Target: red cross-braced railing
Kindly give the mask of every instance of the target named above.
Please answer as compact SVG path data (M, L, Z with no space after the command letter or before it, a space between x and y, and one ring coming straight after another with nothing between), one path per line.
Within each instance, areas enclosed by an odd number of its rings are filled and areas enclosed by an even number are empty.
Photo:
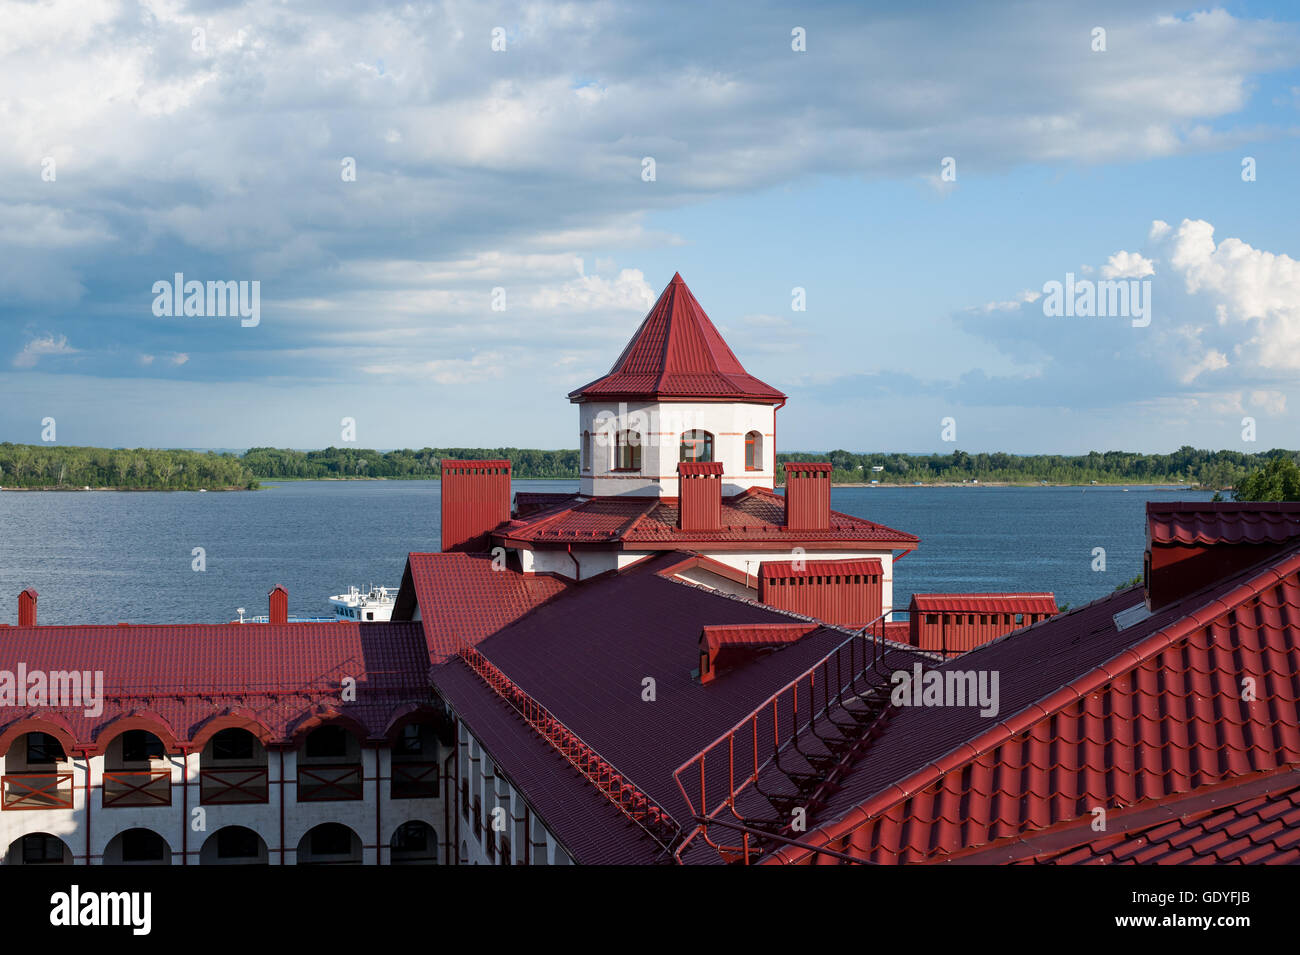
M69 772L49 772L45 773L18 773L4 774L0 786L3 796L1 806L6 810L73 809L73 774Z
M541 736L590 782L626 817L640 828L665 850L671 850L681 835L680 828L667 812L538 702L475 649L467 646L460 650L460 655L470 668L502 699L518 712L533 730Z
M795 842L801 829L792 824L798 810L808 818L845 770L863 751L877 722L887 711L890 672L884 664L886 616L880 616L770 696L730 730L676 769L674 776L697 824L675 851L677 860L697 836L730 862L748 862L763 853L762 842ZM708 831L712 824L738 838L739 845L715 842Z

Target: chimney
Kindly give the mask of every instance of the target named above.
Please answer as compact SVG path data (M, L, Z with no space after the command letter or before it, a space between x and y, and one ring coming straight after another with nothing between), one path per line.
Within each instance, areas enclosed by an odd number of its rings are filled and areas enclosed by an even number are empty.
M268 594L269 609L268 620L269 624L284 624L288 622L287 603L288 596L287 589L282 585L278 585Z
M830 529L830 517L831 463L786 462L784 466L786 479L785 484L785 524L787 529L806 531Z
M444 459L441 463L441 551L484 552L489 549L489 532L510 519L511 479L511 464L509 460L458 460Z
M25 589L20 593L18 603L18 627L34 627L37 623L37 603L38 593L31 587Z
M721 528L721 494L723 467L722 462L679 462L678 467L679 499L679 511L678 528L684 531L712 531Z

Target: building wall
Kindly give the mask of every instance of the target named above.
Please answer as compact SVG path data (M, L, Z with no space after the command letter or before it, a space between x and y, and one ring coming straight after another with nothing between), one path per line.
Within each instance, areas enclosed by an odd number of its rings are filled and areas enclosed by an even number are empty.
M170 754L152 767L171 771L170 805L140 807L104 806L102 790L106 756L76 757L59 764L56 771L73 773L72 809L7 809L0 811L0 854L28 833L47 833L59 837L70 848L75 864L86 864L87 770L90 775L90 864L112 863L118 856L114 839L129 829L142 828L159 834L170 848L173 864L199 865L204 842L224 826L238 826L254 830L265 843L268 864L283 864L296 864L299 841L314 826L331 821L348 826L360 840L363 864L390 864L392 855L390 844L396 828L409 820L421 820L432 827L440 844L446 839L443 818L444 784L437 798L392 799L390 792L392 761L389 748L362 748L363 799L325 802L299 802L296 795L299 752L284 751L281 777L281 751L269 750L267 803L202 806L200 799L200 754ZM0 758L0 773L10 774L27 770L17 753L13 758ZM281 834L281 778L285 779L283 807L283 840ZM5 779L5 788L15 792L16 780ZM10 752L22 746L21 736Z
M681 433L696 429L708 431L714 436L713 460L724 463L722 495L732 495L754 486L773 488L775 469L775 409L769 404L690 402L585 402L578 404L579 436L584 455L579 491L587 495L678 496L677 470ZM625 429L643 434L641 470L632 474L614 471L614 431ZM745 469L745 436L753 430L761 434L761 467L753 472ZM592 434L589 460L583 435Z
M568 853L548 830L543 820L526 803L520 793L499 770L489 754L463 721L457 720L458 768L455 799L459 831L458 863L472 865L565 865L574 863ZM508 855L503 851L502 836L509 840Z

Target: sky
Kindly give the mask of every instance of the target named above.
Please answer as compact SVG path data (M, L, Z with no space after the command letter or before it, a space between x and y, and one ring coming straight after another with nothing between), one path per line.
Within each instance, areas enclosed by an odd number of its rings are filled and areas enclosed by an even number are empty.
M1184 7L1155 2L859 4L432 3L0 1L0 441L40 443L52 417L59 445L314 448L342 444L346 417L359 447L577 447L577 414L566 393L606 372L663 287L679 271L748 371L790 395L779 416L782 450L1063 452L1300 448L1300 8L1285 3ZM169 314L176 274L185 281L244 283L249 315ZM1111 290L1091 302L1074 296L1083 285Z

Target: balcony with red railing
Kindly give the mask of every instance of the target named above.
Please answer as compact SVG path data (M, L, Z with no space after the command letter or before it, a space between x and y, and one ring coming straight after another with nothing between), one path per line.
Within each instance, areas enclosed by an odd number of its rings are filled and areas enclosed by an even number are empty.
M162 769L115 771L105 771L102 780L102 804L104 808L147 807L171 806L171 769Z
M299 802L342 801L363 799L363 775L361 763L336 765L315 764L299 765L297 776L297 798Z
M73 772L46 772L41 773L9 773L0 778L0 792L3 810L73 809Z
M440 782L440 769L437 761L415 760L400 760L395 757L392 763L390 787L390 799L436 798L439 794Z
M256 804L268 802L269 794L268 772L266 767L206 769L200 771L200 803L205 805Z

